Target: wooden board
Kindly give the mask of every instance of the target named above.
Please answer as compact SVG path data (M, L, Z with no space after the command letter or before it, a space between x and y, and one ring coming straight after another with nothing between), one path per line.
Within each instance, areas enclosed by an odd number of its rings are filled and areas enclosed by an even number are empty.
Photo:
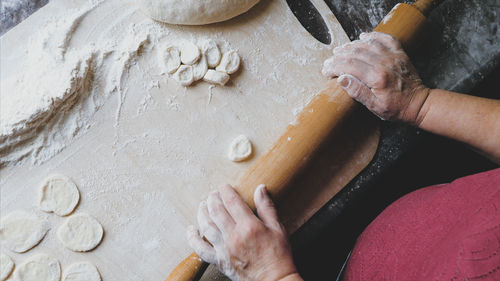
M185 226L195 223L197 205L217 186L224 183L235 183L256 158L266 151L312 96L326 86L327 81L320 73L322 63L330 54L333 47L349 41L333 15L322 1L313 1L331 29L332 43L329 47L316 41L297 21L283 0L261 2L249 12L228 22L201 27L160 26L169 30L173 38L207 37L226 42L239 51L243 61L243 69L233 77L228 87L215 87L209 100L209 85L203 82L185 89L170 78L160 74L158 67L150 64L152 54L145 53L130 70L126 93L122 96L112 96L94 116L89 130L68 143L66 148L48 161L38 165L27 162L1 170L0 210L2 215L17 209L29 210L50 221L52 228L39 246L24 254L8 253L18 265L33 253L48 253L60 259L63 270L73 261L87 260L97 264L104 280L163 280L177 263L191 252L184 238ZM369 115L359 112L347 119L342 130L332 137L307 169L293 184L293 189L279 208L288 230L294 231L360 171L373 157L379 138L378 123ZM36 205L37 191L44 178L53 173L62 173L72 178L80 189L82 198L77 210L86 212L96 217L104 226L105 236L101 245L90 253L74 253L62 247L54 232L64 219L40 212ZM55 0L2 37L1 61L2 77L15 75L24 59L23 48L48 17L61 17L69 9L81 6L87 1ZM70 45L77 47L89 40L97 40L111 30L121 32L131 23L140 23L148 20L131 2L114 0L106 2L87 15ZM238 134L245 134L253 141L256 151L251 161L236 164L225 158L228 145ZM213 269L203 277L211 281L218 274ZM159 81L159 88L144 87L155 81Z

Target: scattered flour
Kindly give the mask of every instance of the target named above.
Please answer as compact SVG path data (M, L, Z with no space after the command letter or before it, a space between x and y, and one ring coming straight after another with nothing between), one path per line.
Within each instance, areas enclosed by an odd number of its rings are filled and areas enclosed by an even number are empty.
M54 20L49 20L39 33L33 37L27 51L27 58L20 75L6 79L1 83L0 104L0 167L10 164L18 163L23 159L28 159L37 164L48 160L65 147L70 140L90 127L90 120L93 115L113 93L118 93L121 103L123 99L123 84L127 77L128 69L133 66L142 48L149 43L149 36L142 26L130 25L127 34L104 40L98 45L90 44L74 47L70 44L74 33L86 16L99 6L100 2L90 3L81 9L67 12L70 15ZM120 107L117 112L117 119L120 114Z

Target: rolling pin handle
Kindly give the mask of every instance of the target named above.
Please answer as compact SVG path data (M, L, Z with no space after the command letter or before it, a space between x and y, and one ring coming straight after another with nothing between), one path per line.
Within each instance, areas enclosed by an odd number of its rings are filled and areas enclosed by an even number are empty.
M176 267L170 274L166 279L166 281L197 281L201 279L201 277L209 264L203 261L197 254L193 252L193 253L186 258L180 263Z

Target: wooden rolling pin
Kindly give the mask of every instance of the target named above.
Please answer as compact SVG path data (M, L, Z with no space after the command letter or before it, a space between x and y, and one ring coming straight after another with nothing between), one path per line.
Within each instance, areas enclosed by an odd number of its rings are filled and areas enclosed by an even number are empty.
M279 200L280 196L286 191L286 186L318 148L328 135L335 131L341 125L344 120L358 105L333 79L325 90L316 95L298 116L296 122L288 126L282 136L277 140L269 151L257 159L235 187L238 192L251 208L255 210L253 195L255 188L260 184L266 184L267 188L274 200ZM426 20L426 16L437 0L419 0L412 4L397 4L380 24L376 27L374 31L387 33L399 40L407 51L411 50L423 29ZM198 281L208 265L199 258L196 253L192 253L177 266L166 279L166 281Z

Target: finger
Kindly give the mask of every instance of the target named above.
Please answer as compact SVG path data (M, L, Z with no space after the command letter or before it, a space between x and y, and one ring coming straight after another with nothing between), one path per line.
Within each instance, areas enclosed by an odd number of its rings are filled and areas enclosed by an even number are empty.
M378 65L384 65L384 58L387 57L385 51L381 51L373 47L366 45L361 44L356 46L348 48L342 49L336 52L334 56L336 60L348 60L354 58L360 61L364 62L373 66Z
M220 231L210 217L207 206L207 203L204 201L202 201L198 210L198 223L200 227L200 230L203 236L205 236L208 241L214 245L219 244L222 240L222 235Z
M281 229L281 224L280 226L278 215L274 203L270 197L267 191L266 186L261 184L256 189L254 193L254 200L256 207L257 213L259 217L267 227L277 230Z
M208 212L211 218L221 232L224 238L234 227L235 223L228 211L226 209L218 192L214 192L210 194L207 200Z
M393 51L397 51L402 49L400 42L390 35L384 33L378 32L373 32L369 33L364 33L360 35L360 39L365 40L373 40L379 42L385 46L389 49Z
M337 81L340 86L347 92L349 96L366 106L370 109L374 103L376 98L372 92L365 84L355 77L351 75L341 75Z
M347 44L342 45L334 49L334 55L337 55L343 53L352 53L356 54L357 50L359 49L370 50L370 51L379 55L384 53L388 53L389 49L381 43L372 39L367 39L363 40L357 40Z
M200 258L209 263L216 263L216 253L214 248L201 237L199 232L193 225L189 225L186 233L189 246L197 253Z
M368 86L372 88L382 88L381 80L381 72L377 70L374 66L366 62L361 61L356 58L345 58L334 56L333 59L333 64L330 71L337 76L348 74L356 77L363 82Z
M333 57L332 57L324 61L322 70L322 74L327 77L332 78L337 77L337 74L333 72L334 68L334 62Z
M237 223L241 221L245 221L249 220L256 219L256 218L252 211L244 201L230 185L225 185L220 187L219 192L224 205L234 221Z

